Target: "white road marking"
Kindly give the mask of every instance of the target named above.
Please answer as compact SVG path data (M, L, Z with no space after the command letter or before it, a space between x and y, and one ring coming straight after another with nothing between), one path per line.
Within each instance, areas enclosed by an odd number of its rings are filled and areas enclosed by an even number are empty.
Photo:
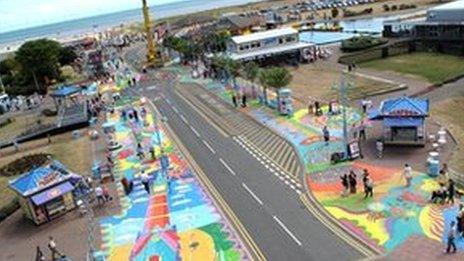
M200 135L197 131L193 126L190 126L190 128L194 133L197 137L200 137Z
M179 112L180 111L176 108L178 107L172 106L172 108L174 111L174 112L178 114Z
M289 235L299 246L303 245L301 243L291 231L284 225L280 219L275 216L273 216L273 218L284 230L288 235L289 233Z
M232 175L236 176L235 172L231 169L229 165L221 158L219 159L220 161L224 166Z
M181 120L185 123L188 124L188 122L184 116L182 115L180 115Z
M150 86L146 88L149 90L154 90L159 86L153 85L155 86Z
M216 153L214 149L209 145L209 143L204 140L203 141L204 145L214 154Z
M250 193L253 198L261 205L263 205L263 202L258 198L260 197L257 197L245 183L242 183L242 185L245 189L246 190Z
M172 104L170 100L171 99L165 98L166 102L170 105ZM164 95L163 96L164 98Z

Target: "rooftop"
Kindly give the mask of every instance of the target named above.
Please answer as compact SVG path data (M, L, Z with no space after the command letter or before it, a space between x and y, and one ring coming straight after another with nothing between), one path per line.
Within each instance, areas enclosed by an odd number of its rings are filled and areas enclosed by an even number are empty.
M244 35L232 37L232 41L238 44L261 40L275 37L279 37L284 35L297 34L298 32L297 30L289 27L285 27L287 28L282 28L270 30Z
M47 188L53 185L69 179L73 177L72 173L68 171L66 167L60 162L56 160L42 166L36 167L29 171L23 174L9 183L10 188L11 188L20 194L24 196L28 196L35 193Z
M381 104L379 110L373 110L368 117L372 120L390 116L391 117L424 117L428 116L429 112L429 103L428 99L410 98L412 97L403 96L403 97L384 100Z
M289 45L283 45L277 46L270 48L260 49L253 51L240 54L238 54L234 53L230 54L230 58L234 60L248 60L253 59L256 57L266 57L275 54L283 53L295 50L302 49L310 47L315 45L312 43L301 42L297 42Z
M460 9L464 9L464 0L457 0L459 1L455 1L441 5L428 9L430 10L436 11L453 10Z

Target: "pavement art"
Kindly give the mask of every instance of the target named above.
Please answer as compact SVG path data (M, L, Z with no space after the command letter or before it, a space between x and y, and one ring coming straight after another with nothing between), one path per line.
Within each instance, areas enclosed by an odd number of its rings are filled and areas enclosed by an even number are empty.
M343 151L342 132L343 121L341 114L334 116L319 116L309 115L306 109L295 111L292 117L282 117L275 112L250 100L250 106L245 111L293 143L306 166L308 187L315 197L329 213L335 217L347 228L373 247L387 253L392 251L412 236L419 235L441 242L445 244L450 221L455 219L457 212L457 206L449 204L439 205L429 203L431 192L439 187L435 179L430 177L424 173L415 172L411 188L406 188L402 175L402 168L384 168L360 162L348 162L335 165L330 164L330 155L335 152ZM215 92L227 102L231 102L229 87L225 86L217 81L199 78L193 79L190 75L188 70L176 68L177 72L182 74L181 81L187 83L198 83ZM358 175L358 193L344 197L340 196L343 190L340 179L341 173L347 173L353 169ZM364 169L368 170L374 181L374 198L363 199L361 175ZM357 109L347 108L347 118L348 126L362 122L362 115ZM331 136L331 141L327 145L322 140L322 126L328 126ZM458 249L464 249L464 238L458 238L456 242ZM325 112L329 109L322 107Z
M124 147L118 152L115 171L118 182L123 176L134 182L133 192L126 196L120 183L117 183L121 200L122 210L120 214L103 218L99 221L102 235L102 243L99 255L108 260L237 260L249 259L249 255L236 235L228 221L223 217L196 177L176 150L162 128L157 129L152 116L149 112L139 123L121 119L119 113L108 114L108 121L114 122L116 130L114 137ZM156 158L159 159L162 154L157 136L159 130L163 150L169 159L170 167L166 171L161 167L160 160L152 160L148 152L146 159L141 161L136 155L136 145L139 141L143 148L155 147ZM147 193L140 181L140 173L142 169L150 176L151 194ZM120 111L122 107L118 107L116 111Z

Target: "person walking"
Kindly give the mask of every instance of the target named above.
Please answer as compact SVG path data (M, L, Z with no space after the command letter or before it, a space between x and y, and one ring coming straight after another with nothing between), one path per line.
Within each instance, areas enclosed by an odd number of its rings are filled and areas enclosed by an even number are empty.
M356 185L357 187L357 177L355 173L351 170L349 175L348 178L350 190L351 195L352 194L356 194L357 190Z
M403 174L406 182L406 188L408 188L410 187L413 176L412 175L412 168L408 165L410 164L405 164L404 170Z
M35 260L38 261L45 261L45 257L39 245L38 247L37 245L36 250L36 256Z
M373 196L373 183L371 178L367 169L364 169L363 173L363 177L362 179L364 187L364 191L365 195L364 198L371 197Z
M448 186L448 202L451 202L453 205L455 202L454 200L455 196L455 183L453 179L449 179Z
M458 213L456 217L457 228L457 232L459 236L464 237L464 204L462 203L459 204Z
M247 97L245 91L242 96L242 107L247 107Z
M377 156L379 159L383 157L383 151L384 147L383 142L379 139L378 138L376 142Z
M100 186L97 186L95 189L95 193L97 200L97 202L98 204L105 203L105 201L103 190Z
M344 197L348 195L349 191L349 183L348 176L345 172L344 174L342 174L340 178L341 178L341 182L343 187L342 197Z
M141 177L141 182L143 185L147 193L150 194L149 178L147 174L143 171L142 170Z
M456 253L456 247L455 243L456 233L456 223L454 220L450 222L450 227L447 236L447 244L446 253L450 253L451 249L453 249L452 253Z
M365 125L364 121L362 121L359 126L359 139L361 139L361 137L364 141L368 138L366 138Z
M53 237L51 236L49 236L49 240L48 247L51 253L52 258L50 258L54 261L63 256L63 255L58 249Z
M323 130L323 136L325 143L326 147L329 144L330 136L329 130L328 130L327 126L324 126L322 132Z
M233 94L232 97L232 102L235 108L236 106L237 108L237 98L235 94Z
M142 160L144 159L144 153L143 148L139 142L137 145L137 155L141 161Z

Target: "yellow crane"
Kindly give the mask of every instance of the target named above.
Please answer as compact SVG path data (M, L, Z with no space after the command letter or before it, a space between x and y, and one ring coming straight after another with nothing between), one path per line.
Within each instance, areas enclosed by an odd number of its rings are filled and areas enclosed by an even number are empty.
M150 19L149 8L147 4L147 0L142 0L143 5L144 27L146 35L147 43L147 60L146 65L149 66L155 66L160 62L157 56L156 48L155 44L151 30L151 24Z

